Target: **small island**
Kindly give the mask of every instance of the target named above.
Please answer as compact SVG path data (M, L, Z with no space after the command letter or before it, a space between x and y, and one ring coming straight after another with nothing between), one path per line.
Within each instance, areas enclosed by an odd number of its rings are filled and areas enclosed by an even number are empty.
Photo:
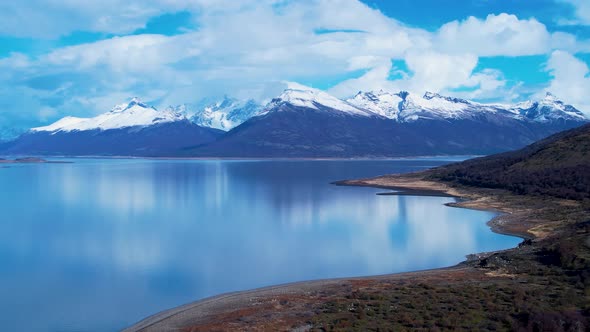
M60 161L49 161L41 158L35 157L21 157L23 158L8 159L0 158L0 164L22 164L41 163L70 163L72 162Z

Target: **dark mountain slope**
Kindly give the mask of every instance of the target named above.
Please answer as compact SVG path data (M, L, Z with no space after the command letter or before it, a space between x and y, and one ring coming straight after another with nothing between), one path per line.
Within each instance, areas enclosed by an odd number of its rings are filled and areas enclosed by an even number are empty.
M573 199L590 199L590 124L584 126L556 134L519 150L470 160L463 162L442 167L431 171L429 178L466 185L482 187L506 189L519 194L536 194Z
M579 123L565 123L561 125L523 122L504 118L487 118L483 115L478 117L443 121L437 120L425 120L407 123L402 123L380 116L358 116L336 112L316 110L285 104L280 106L280 110L250 119L218 140L206 146L192 148L185 151L188 156L216 157L391 157L428 155L489 154L520 148L553 133L579 125Z
M96 155L111 156L173 156L186 147L209 143L226 133L220 130L199 126L186 120L172 122L159 124L145 127L139 126L105 130L66 131L50 132L31 132L23 135L14 141L0 145L0 153L7 155L49 155L82 156Z

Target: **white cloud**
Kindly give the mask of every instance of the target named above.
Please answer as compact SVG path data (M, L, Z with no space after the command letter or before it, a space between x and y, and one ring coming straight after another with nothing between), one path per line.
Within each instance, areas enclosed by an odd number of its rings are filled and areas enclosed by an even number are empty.
M2 58L0 58L0 68L7 68L5 69L11 68L20 69L29 67L31 64L29 57L24 54L20 53L11 53L8 57Z
M501 55L508 56L529 55L545 53L550 46L551 36L543 24L534 19L522 20L514 15L502 14L498 15L488 15L486 19L482 20L474 17L470 17L463 21L453 21L442 26L437 33L435 44L443 51L453 53L457 52L461 53L468 52L483 56L494 56Z
M434 32L409 27L356 0L265 1L201 0L114 0L92 1L62 0L33 0L24 2L5 2L0 5L0 33L21 36L50 38L80 30L124 34L144 26L149 19L167 12L190 10L199 28L177 36L147 35L120 36L92 43L60 48L38 57L15 54L0 60L0 77L11 86L0 87L10 104L10 91L14 88L20 98L27 100L31 114L43 114L48 122L54 113L45 107L56 110L55 118L67 114L82 116L103 112L122 99L135 95L156 103L161 107L226 93L240 97L268 98L280 81L323 82L364 70L364 75L338 83L329 91L343 97L364 90L378 89L445 92L460 88L462 97L513 99L515 91L506 88L506 81L500 72L487 69L475 70L480 56L513 56L548 53L557 48L573 52L587 47L570 34L559 32L549 33L544 25L534 19L521 19L508 14L490 15L484 19L472 18L450 22ZM4 107L4 112L21 113L22 103L15 103ZM392 60L405 60L407 71L392 67ZM392 82L389 78L393 72L398 78Z
M40 63L55 66L63 66L78 70L84 70L103 65L114 71L133 73L140 71L148 71L155 66L163 66L180 60L184 58L199 55L200 51L197 47L193 46L194 40L190 34L170 37L159 35L139 35L113 38L92 43L62 48L41 57Z
M373 68L359 78L355 78L343 81L327 91L337 97L346 98L351 96L360 91L382 90L393 91L400 90L396 83L387 79L392 68L391 62L387 64L382 64Z
M477 64L478 57L472 54L452 55L431 52L408 53L405 60L409 70L414 73L409 82L412 90L421 88L433 91L439 91L445 88L455 88L463 85L469 82L471 75Z
M490 69L474 72L479 58L472 54L453 55L437 53L431 51L422 53L418 52L409 52L405 60L410 73L403 73L401 78L394 80L389 79L390 73L397 70L389 63L382 63L358 78L347 80L331 88L329 92L343 98L348 97L361 90L387 90L392 91L407 90L419 94L429 91L446 93L471 99L497 97L501 92L503 99L512 99L516 96L506 93L505 88L506 82L501 73ZM455 92L451 90L462 87L467 88L466 92Z
M387 64L391 61L390 58L371 55L360 55L351 57L348 61L349 64L348 69L350 70L354 70L377 67L381 65Z
M280 0L244 0L240 1L226 0L102 0L98 1L82 0L23 0L21 1L0 1L0 34L10 35L20 37L47 38L54 38L72 33L76 31L86 31L117 34L127 34L144 27L150 18L167 13L186 11L197 13L203 10L219 13L246 8L256 3L273 4Z
M248 5L221 7L217 4L201 8L198 30L177 36L145 35L117 37L96 42L57 49L33 61L31 76L45 77L49 74L73 72L88 82L73 82L72 86L78 88L86 84L87 89L73 98L80 100L119 96L121 91L133 91L145 97L148 92L163 104L189 102L207 95L227 93L241 95L243 91L263 93L269 83L284 80L312 80L339 75L348 71L373 68L377 63L389 62L391 58L400 57L410 48L427 43L425 32L404 27L398 22L355 0L336 0L286 3L278 7L269 6L267 2L252 2ZM315 33L322 29L331 33Z
M513 15L501 14L497 15L488 15L485 20L469 16L466 20L449 22L432 34L414 33L421 37L421 41L405 49L403 57L410 72L409 76L392 82L388 80L391 67L381 62L381 57L361 57L351 59L351 68L356 68L360 64L371 66L371 70L361 77L342 82L330 90L340 96L350 95L361 89L378 88L388 89L399 88L421 93L426 90L438 92L451 91L456 88L468 88L464 92L450 92L467 98L494 99L510 101L519 97L515 90L521 86L517 83L513 89L506 88L507 83L502 74L496 71L486 69L474 73L479 57L502 56L519 56L545 54L556 48L572 51L578 51L590 49L586 43L580 43L572 34L561 32L549 33L545 26L533 18L524 20Z
M553 77L547 90L583 111L590 118L590 99L588 98L590 89L590 71L587 64L569 53L562 51L554 51L551 55L545 67Z
M575 18L573 19L561 19L557 22L564 25L580 25L578 24L586 25L590 25L590 2L586 0L557 0L571 5L572 5L574 10L574 14Z
M135 1L104 0L98 1L78 1L66 0L62 1L50 0L30 0L28 1L3 1L0 5L0 33L20 37L53 38L70 33L77 30L112 33L128 33L145 26L148 19L159 12L158 8L147 2L145 6L141 6L141 2Z
M470 99L495 99L499 101L511 102L520 96L515 92L515 88L509 89L506 86L507 82L500 71L491 69L485 69L483 70L472 74L463 86L475 87L475 89L459 92L454 92L453 94L459 97Z

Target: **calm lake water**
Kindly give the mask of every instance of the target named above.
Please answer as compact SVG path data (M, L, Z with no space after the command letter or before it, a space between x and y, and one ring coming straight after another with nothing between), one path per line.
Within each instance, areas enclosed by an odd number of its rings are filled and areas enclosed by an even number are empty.
M465 254L514 247L520 239L492 233L486 225L493 213L446 207L442 205L454 199L437 197L377 196L378 189L333 186L328 183L336 180L418 170L443 164L451 159L430 159L374 161L180 161L76 159L74 164L47 164L15 165L0 169L0 324L5 331L116 331L158 311L218 293L311 279L371 275L448 266L463 261Z

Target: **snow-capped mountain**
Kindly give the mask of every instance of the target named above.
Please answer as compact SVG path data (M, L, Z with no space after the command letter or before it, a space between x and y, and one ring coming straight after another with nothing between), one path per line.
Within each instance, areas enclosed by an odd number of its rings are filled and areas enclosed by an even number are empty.
M110 111L99 115L93 118L65 117L52 124L42 127L32 128L31 131L36 132L55 132L62 131L66 132L73 131L98 130L105 130L139 126L147 126L184 120L184 115L169 109L160 112L153 107L142 102L137 98L133 98L130 102L117 105Z
M423 96L415 95L405 92L398 93L402 99L400 103L400 120L408 122L423 119L433 120L434 119L471 119L475 117L501 113L506 113L501 110L489 105L482 104L462 99L444 96L436 93L426 92Z
M382 91L376 92L360 92L352 98L347 101L360 108L366 109L400 122L409 122L424 119L430 120L439 119L466 119L478 117L495 115L501 117L507 117L515 119L539 122L547 122L560 119L568 121L585 121L584 114L570 105L567 105L549 93L544 99L537 101L528 101L513 105L491 104L483 104L463 99L444 96L436 93L427 92L422 96L403 91L395 93Z
M322 91L295 84L290 86L268 104L260 115L252 118L209 145L190 150L191 155L208 156L262 157L268 156L299 157L403 156L447 154L486 154L518 148L556 132L580 125L586 121L579 111L556 100L552 101L547 99L517 108L509 105L483 104L428 92L423 95L416 95L406 92L361 92L351 99L343 101ZM542 119L564 118L565 121L546 121Z
M364 109L388 118L396 120L398 119L400 103L402 99L399 94L389 93L382 90L376 92L360 92L352 98L347 100L347 102L359 108Z
M510 111L519 114L524 119L529 119L538 122L548 122L560 120L571 121L587 121L585 115L574 107L565 103L549 92L548 91L543 99L536 101L528 101L520 103L510 107Z
M226 131L230 130L256 115L262 110L262 106L252 99L243 101L225 96L222 100L211 102L203 102L196 105L185 104L169 108L170 110L181 114L185 114L189 120L198 125L206 127L214 128Z
M391 149L391 139L395 134L395 129L391 124L391 120L367 110L361 109L319 90L297 85L291 84L280 95L270 101L261 113L228 132L226 135L208 145L189 150L187 154L195 156L252 157L322 157L372 155L381 155L381 151Z
M208 102L201 105L187 104L160 111L135 99L117 106L110 111L92 118L66 117L50 125L33 129L13 141L0 145L0 152L7 154L73 155L191 156L212 157L386 157L449 154L487 154L519 148L557 132L589 122L580 111L549 94L542 99L510 105L479 103L429 92L419 95L406 92L361 92L347 100L341 100L323 91L296 84L289 84L285 90L263 107L253 101L240 101L227 97L217 102Z
M362 92L357 93L354 97L348 100L348 102L360 108L364 108L392 119L401 122L406 122L415 121L421 119L453 119L468 118L472 116L477 112L494 112L495 108L456 98L445 97L435 93L427 92L422 96L417 95L404 91L394 93L381 90L380 91Z
M318 111L329 112L336 115L341 114L360 116L373 116L376 114L366 109L357 107L350 103L337 98L323 91L295 83L290 82L285 90L279 96L275 98L266 106L261 114L266 114L270 112L278 112L285 110L284 105Z
M129 102L115 106L111 111L92 118L65 117L49 126L34 128L13 141L0 145L2 152L6 154L63 155L69 156L104 155L133 156L170 156L177 155L181 150L212 142L225 132L216 129L201 127L187 120L185 115L171 110L159 111L135 98Z

